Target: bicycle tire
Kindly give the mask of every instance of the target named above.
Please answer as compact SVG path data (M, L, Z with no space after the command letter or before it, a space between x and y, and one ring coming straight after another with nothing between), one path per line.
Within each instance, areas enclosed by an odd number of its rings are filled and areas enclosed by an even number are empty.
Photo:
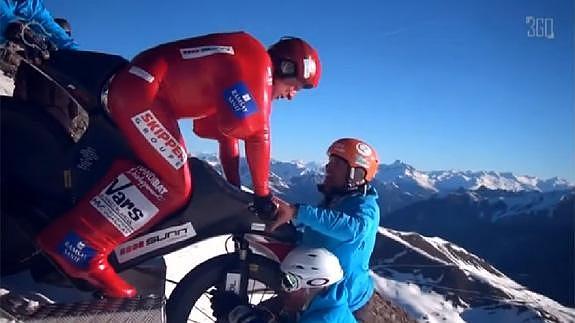
M168 323L180 323L187 322L190 314L199 298L208 290L213 286L217 286L225 281L227 273L238 270L241 264L237 254L224 254L210 259L199 265L189 272L177 285L171 294L166 305L166 314ZM249 278L261 282L274 291L279 292L281 289L281 282L279 264L267 258L260 255L250 253L245 261L247 262L249 270L248 272Z

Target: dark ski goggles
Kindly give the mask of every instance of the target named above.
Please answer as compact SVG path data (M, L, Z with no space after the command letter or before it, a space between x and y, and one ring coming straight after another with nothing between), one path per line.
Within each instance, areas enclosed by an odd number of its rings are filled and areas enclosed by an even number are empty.
M294 274L288 272L286 273L282 273L282 277L281 282L283 290L287 292L292 292L296 291L300 289L299 283L300 279Z

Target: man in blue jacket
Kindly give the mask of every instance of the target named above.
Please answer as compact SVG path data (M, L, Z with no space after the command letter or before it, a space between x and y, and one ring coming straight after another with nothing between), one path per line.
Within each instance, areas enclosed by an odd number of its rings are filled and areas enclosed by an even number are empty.
M364 142L356 139L344 138L334 142L328 149L329 162L326 166L325 180L319 187L325 198L319 207L307 205L292 205L277 199L278 207L277 220L268 228L272 231L279 226L290 221L303 231L300 245L325 248L337 256L340 261L345 274L342 282L346 290L346 294L333 294L333 303L339 302L338 297L347 294L347 304L356 317L360 316L362 310L370 300L374 293L374 286L369 273L369 260L373 250L380 218L380 213L377 201L378 195L374 188L369 184L376 174L378 166L378 158L374 149Z
M73 49L77 48L77 44L73 40L60 25L55 22L51 14L44 6L42 0L0 0L0 45L4 44L7 29L22 28L22 24L30 23L33 29L37 32L48 37L49 40L59 49Z

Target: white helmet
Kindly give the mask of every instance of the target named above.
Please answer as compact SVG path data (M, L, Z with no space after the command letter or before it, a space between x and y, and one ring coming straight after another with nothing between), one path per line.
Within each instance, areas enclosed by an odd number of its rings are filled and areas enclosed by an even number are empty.
M282 286L285 291L289 292L293 292L302 288L317 288L326 287L338 282L343 278L343 271L337 257L325 248L317 248L297 247L290 252L282 262L280 267L283 274L282 281Z

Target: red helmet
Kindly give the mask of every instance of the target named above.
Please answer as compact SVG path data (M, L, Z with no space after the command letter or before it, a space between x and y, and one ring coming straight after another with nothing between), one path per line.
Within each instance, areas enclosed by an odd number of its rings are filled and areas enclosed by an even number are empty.
M306 89L317 87L321 74L321 66L317 51L302 39L293 37L283 37L268 49L268 53L272 61L274 68L274 76L281 78L294 77L298 80L303 83Z
M376 151L369 145L363 141L351 138L343 138L337 140L329 147L327 152L328 156L335 155L345 160L351 168L350 176L350 180L355 181L351 184L354 186L359 185L372 181L377 171L379 162ZM358 168L363 169L365 174L364 174L363 178L359 179L355 178L355 169Z

